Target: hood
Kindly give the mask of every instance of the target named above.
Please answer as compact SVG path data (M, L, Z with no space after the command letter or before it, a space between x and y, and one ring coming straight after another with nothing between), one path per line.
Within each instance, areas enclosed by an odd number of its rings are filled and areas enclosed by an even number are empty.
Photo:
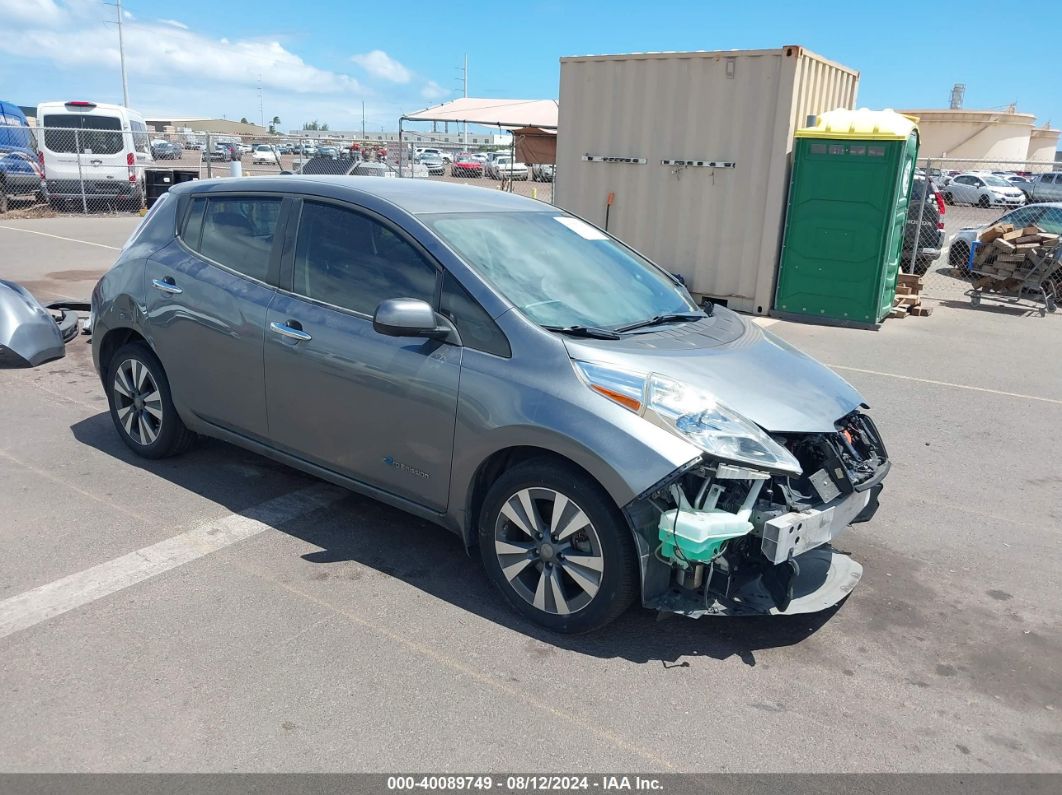
M716 306L712 317L696 322L678 323L627 334L620 340L602 340L565 337L564 342L572 358L611 365L630 370L658 373L710 391L719 401L770 432L834 432L836 421L864 403L862 397L850 384L823 365L747 319L727 309Z

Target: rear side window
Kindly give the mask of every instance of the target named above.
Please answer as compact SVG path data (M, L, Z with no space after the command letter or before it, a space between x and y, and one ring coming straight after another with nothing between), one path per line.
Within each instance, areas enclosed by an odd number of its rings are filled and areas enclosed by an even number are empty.
M142 122L131 120L130 125L132 132L133 145L136 151L141 152L146 154L150 154L150 138L148 134L146 125Z
M463 345L506 358L511 357L511 348L507 339L489 315L448 271L444 276L440 306L440 313L452 321L458 330Z
M44 116L41 123L45 130L44 137L46 148L57 153L75 153L80 151L85 154L117 154L124 150L120 119L116 117L79 114L50 114Z
M436 269L410 244L390 229L369 217L345 208L313 202L304 202L297 236L294 266L294 290L300 295L371 316L382 301L393 298L412 298L433 302L437 274Z
M281 199L273 197L213 197L194 199L182 231L182 238L185 243L208 259L246 276L263 281L267 280L273 243L281 207Z

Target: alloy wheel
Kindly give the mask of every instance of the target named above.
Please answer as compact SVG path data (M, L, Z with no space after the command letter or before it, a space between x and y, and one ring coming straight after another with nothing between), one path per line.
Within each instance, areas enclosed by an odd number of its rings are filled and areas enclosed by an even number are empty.
M593 601L601 586L605 563L600 540L592 522L578 505L564 494L548 488L532 487L515 492L503 505L495 523L495 553L505 580L520 597L539 610L553 615L569 615L585 608Z
M162 398L155 380L147 366L137 359L131 358L122 362L116 370L113 386L115 411L122 426L129 438L144 446L152 444L158 437L162 427L163 419Z

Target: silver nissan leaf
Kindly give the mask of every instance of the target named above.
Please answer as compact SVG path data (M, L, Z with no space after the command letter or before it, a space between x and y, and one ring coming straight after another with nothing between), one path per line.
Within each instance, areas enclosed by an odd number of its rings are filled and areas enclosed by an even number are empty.
M859 582L862 567L830 544L845 527L873 516L890 460L860 395L837 375L733 311L693 300L681 281L592 225L550 205L498 191L438 182L347 177L276 176L184 183L157 203L92 294L93 354L118 435L136 454L156 459L184 451L200 435L220 438L435 522L478 549L488 576L516 611L557 632L584 632L604 626L639 598L645 607L691 616L803 613L837 605Z

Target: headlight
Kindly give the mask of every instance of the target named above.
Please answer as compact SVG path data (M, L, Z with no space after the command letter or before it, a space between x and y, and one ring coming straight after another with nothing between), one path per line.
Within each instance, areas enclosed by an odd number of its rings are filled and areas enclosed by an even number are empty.
M594 363L575 361L576 370L592 390L649 421L683 438L713 456L726 460L799 475L802 467L791 453L773 440L756 424L720 403L709 393L685 383L654 373L646 374Z

